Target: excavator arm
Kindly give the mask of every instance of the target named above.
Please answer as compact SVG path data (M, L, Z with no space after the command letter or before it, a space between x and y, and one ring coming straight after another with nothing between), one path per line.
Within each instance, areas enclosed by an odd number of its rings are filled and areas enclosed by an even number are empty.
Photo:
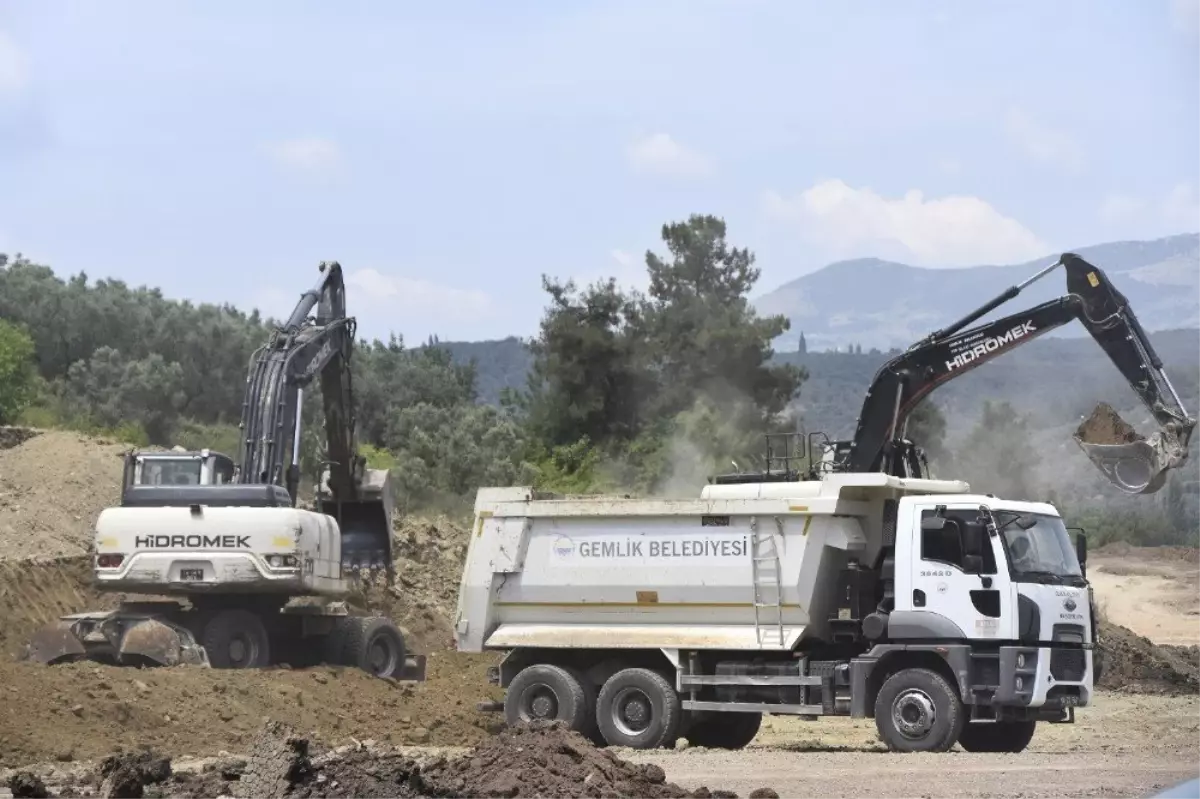
M936 331L881 367L869 388L851 441L838 444L833 466L836 471L881 471L904 477L922 477L925 471L922 454L905 436L907 420L919 402L935 388L1036 337L1078 319L1108 355L1149 410L1161 429L1146 441L1131 435L1095 440L1095 434L1081 428L1075 435L1076 442L1109 480L1127 493L1152 493L1162 487L1168 470L1186 462L1188 441L1197 421L1188 415L1164 371L1162 363L1125 298L1109 281L1104 272L1073 253L1066 253L1059 261L1005 292L949 327ZM1068 294L1027 310L965 330L971 324L1059 266L1066 268ZM1133 430L1115 417L1116 427Z
M321 263L322 276L314 287L303 294L288 320L252 355L242 413L243 450L238 482L249 484L284 484L294 506L300 481L301 414L304 392L315 379L320 379L329 471L323 474L318 492L317 509L338 519L342 535L343 563L351 567L367 566L391 569L391 528L392 500L388 472L368 469L358 450L351 367L355 335L355 319L346 316L345 289L341 265Z

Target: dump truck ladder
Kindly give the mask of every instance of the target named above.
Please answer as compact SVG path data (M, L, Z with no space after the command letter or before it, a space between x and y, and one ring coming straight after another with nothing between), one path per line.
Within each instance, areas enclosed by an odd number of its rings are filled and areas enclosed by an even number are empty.
M751 518L752 541L752 580L754 592L754 610L756 638L759 647L782 648L785 644L782 614L782 601L781 566L773 532L769 530L763 531L758 524L757 516Z

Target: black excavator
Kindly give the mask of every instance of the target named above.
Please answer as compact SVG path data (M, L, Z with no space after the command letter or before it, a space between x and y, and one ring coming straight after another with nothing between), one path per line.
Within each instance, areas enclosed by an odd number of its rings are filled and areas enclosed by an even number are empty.
M883 365L869 385L852 440L824 442L825 457L811 460L806 477L813 480L828 472L880 472L907 479L928 477L928 463L922 448L906 437L907 421L919 402L937 387L976 368L994 358L1072 321L1079 321L1104 350L1151 413L1160 429L1147 440L1131 434L1123 440L1096 440L1087 426L1082 426L1073 437L1092 463L1119 489L1130 494L1156 493L1165 483L1168 472L1186 462L1189 440L1197 421L1188 414L1165 372L1161 361L1124 295L1114 287L1102 270L1073 253L1065 253L1055 262L943 329L935 331ZM718 483L776 482L802 479L792 461L816 450L812 441L793 445L787 437L768 436L767 472L722 475L714 479ZM1066 272L1067 294L1034 307L968 329L971 324L1017 296L1023 290L1062 265ZM1112 426L1132 431L1118 416Z
M207 664L219 668L261 667L282 661L295 666L319 661L356 666L383 678L424 680L425 658L408 654L402 630L384 616L351 616L345 602L362 572L384 571L392 581L392 497L389 471L369 469L358 452L351 368L356 320L347 316L341 265L321 263L321 280L303 295L291 315L251 357L242 410L240 463L214 450L127 453L121 505L103 510L95 523L94 588L124 594L174 597L188 601L124 601L118 610L68 615L32 637L28 657L43 664L82 659L141 665ZM302 403L305 389L320 379L328 457L318 484L315 511L299 507Z

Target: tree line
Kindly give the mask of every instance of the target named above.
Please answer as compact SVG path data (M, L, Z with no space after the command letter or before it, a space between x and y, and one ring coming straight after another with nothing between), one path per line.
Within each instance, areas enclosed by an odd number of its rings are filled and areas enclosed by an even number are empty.
M723 219L694 215L661 227L663 253L646 252L647 292L625 291L612 278L584 285L543 275L547 302L538 333L528 345L531 361L524 384L502 389L498 404L480 402L478 364L462 360L434 339L411 348L399 336L360 342L353 357L359 440L372 465L392 468L401 510L468 509L476 487L523 483L569 493L612 492L695 494L710 474L761 465L764 433L803 430L802 397L811 372L793 358L778 358L770 343L790 328L786 316L759 316L748 299L760 275L752 251L730 245ZM61 279L47 266L0 254L0 422L75 429L118 437L132 444L214 448L235 454L245 376L252 351L267 340L277 320L233 307L166 299L159 290L79 275ZM910 434L930 450L938 467L975 475L999 494L1026 496L1037 487L1037 451L1010 405L989 405L959 453L946 446L946 420L935 404L925 402L911 421ZM1173 501L1136 513L1149 543L1174 543L1193 506L1182 488ZM322 457L319 399L314 390L305 398L302 464L313 475ZM845 357L868 357L855 347Z

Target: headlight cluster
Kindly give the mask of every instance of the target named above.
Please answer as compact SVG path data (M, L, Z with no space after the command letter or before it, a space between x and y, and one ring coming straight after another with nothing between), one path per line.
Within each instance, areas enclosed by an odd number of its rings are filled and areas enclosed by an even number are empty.
M292 569L298 567L298 559L293 555L270 554L263 556L270 569Z

